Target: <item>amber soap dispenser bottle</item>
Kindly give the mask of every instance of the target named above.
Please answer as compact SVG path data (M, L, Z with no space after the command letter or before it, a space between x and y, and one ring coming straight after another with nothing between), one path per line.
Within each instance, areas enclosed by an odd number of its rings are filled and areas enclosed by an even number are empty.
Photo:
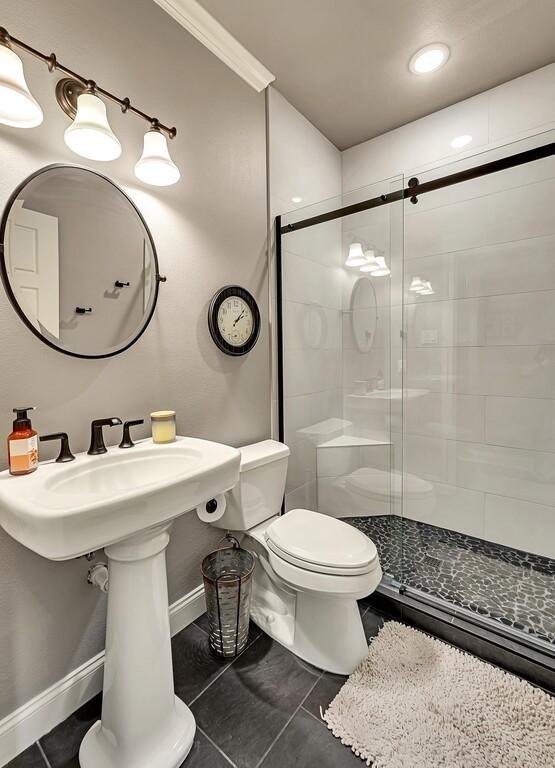
M9 471L12 475L25 475L34 472L38 466L38 442L37 433L32 427L31 421L28 416L28 411L34 410L34 407L27 407L23 408L13 408L16 418L13 423L13 431L8 437L8 449Z

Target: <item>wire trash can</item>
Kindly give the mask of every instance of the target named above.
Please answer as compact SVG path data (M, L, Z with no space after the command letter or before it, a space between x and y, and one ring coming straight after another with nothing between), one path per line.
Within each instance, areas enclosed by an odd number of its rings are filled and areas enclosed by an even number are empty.
M233 658L243 651L248 641L252 578L255 562L253 555L240 547L238 540L228 534L225 538L231 545L208 554L202 561L201 570L203 578L209 628L209 645L212 652L219 657L227 659Z

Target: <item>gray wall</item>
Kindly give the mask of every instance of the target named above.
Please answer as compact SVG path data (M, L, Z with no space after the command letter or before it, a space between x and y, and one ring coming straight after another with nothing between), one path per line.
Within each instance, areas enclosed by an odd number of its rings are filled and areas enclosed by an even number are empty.
M24 60L28 83L44 109L46 119L41 127L26 131L0 127L0 206L24 177L43 165L65 161L97 168L120 184L141 209L157 243L161 272L167 276L153 322L141 340L123 355L107 360L75 360L47 348L25 328L0 290L0 427L6 435L11 429L11 408L22 403L38 405L33 425L40 431L69 430L74 451L87 449L89 420L97 416L146 417L153 408L176 408L180 432L240 445L269 435L269 352L267 326L265 147L264 96L253 91L149 0L97 0L93 7L83 0L38 3L27 0L3 0L2 22L14 35L47 52L54 50L64 64L91 77L121 95L127 95L180 131L170 150L183 175L180 184L163 190L141 186L132 175L147 124L108 106L110 123L124 145L122 157L112 164L82 162L63 145L63 132L68 122L53 98L57 76L27 56ZM51 563L22 548L0 530L0 718L98 652L103 646L105 599L85 584L86 561ZM215 289L230 282L242 283L258 296L264 321L262 337L250 356L236 360L222 356L213 345L206 327L207 304ZM200 583L199 559L220 537L190 514L176 522L168 554L171 602ZM120 438L114 429L110 443Z

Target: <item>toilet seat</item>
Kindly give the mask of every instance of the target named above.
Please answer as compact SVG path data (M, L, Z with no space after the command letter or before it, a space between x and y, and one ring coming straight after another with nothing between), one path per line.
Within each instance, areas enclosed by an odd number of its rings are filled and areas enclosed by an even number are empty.
M306 509L294 509L276 519L269 525L264 534L266 545L273 554L298 568L322 574L342 576L354 576L367 574L379 567L378 553L374 544L366 535L341 520Z

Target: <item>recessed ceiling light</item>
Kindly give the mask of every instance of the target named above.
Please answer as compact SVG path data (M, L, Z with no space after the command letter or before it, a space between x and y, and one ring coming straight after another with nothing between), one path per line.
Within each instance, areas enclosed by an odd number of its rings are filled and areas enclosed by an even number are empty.
M291 199L291 200L294 204L298 204L302 202L303 198L299 196L293 196Z
M446 63L449 57L450 53L448 46L442 43L433 43L418 50L411 58L409 64L410 71L418 75L426 74L434 71L438 69Z
M472 142L472 135L462 135L454 138L451 142L451 146L455 149L459 149L467 145Z

